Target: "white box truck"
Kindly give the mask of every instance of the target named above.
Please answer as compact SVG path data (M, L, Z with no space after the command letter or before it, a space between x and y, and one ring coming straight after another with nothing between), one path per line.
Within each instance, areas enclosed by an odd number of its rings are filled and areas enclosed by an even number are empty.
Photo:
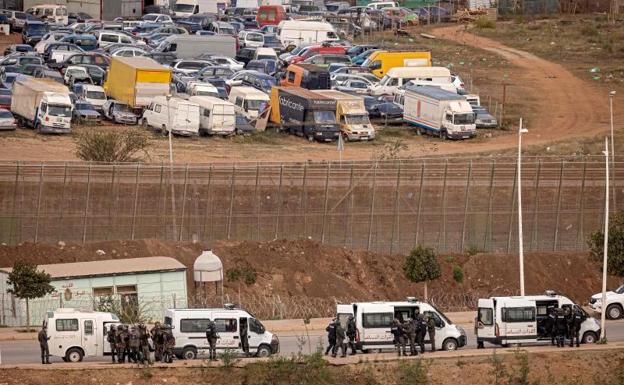
M235 134L235 125L236 117L234 104L226 100L223 100L216 97L206 96L191 96L188 100L199 105L200 126L199 130L199 134L218 135L226 136Z
M452 92L443 90L437 87L408 85L405 87L403 120L415 126L419 132L438 136L443 139L449 138L454 139L464 139L476 137L475 115L470 104L466 101L465 97Z
M44 79L28 78L26 79L19 79L14 82L12 90L11 108L11 112L16 116L16 120L23 126L33 127L37 132L44 133L71 133L72 104L67 87L51 79Z
M61 357L65 362L80 362L85 357L102 357L111 353L109 344L106 340L106 332L112 325L116 326L120 324L119 318L114 314L105 312L83 311L70 308L61 308L48 312L44 321L47 326L47 332L49 339L49 355Z
M330 41L340 40L334 28L330 23L322 21L292 20L282 20L278 27L278 36L284 48L293 45L297 46L303 43L311 43L315 44Z
M218 13L223 11L230 3L230 1L204 0L177 0L172 8L176 17L183 18L189 17L195 14L202 13Z
M241 339L246 335L248 340L249 353L259 357L266 357L279 353L279 340L276 335L266 330L262 323L245 310L237 309L229 305L223 308L189 309L166 309L164 323L171 328L176 341L173 351L178 358L189 359L194 359L201 355L207 354L209 346L206 337L206 330L209 319L215 323L218 335L216 349L221 352L228 350L241 355L243 351Z
M336 119L340 126L341 133L348 141L356 141L373 140L376 134L374 128L369 119L369 115L365 108L364 101L362 97L334 90L312 90L314 92L326 97L336 100Z
M168 99L164 96L156 96L145 110L141 119L141 123L143 127L147 128L151 127L161 131L162 135L167 135L170 129L174 134L185 136L197 136L199 133L199 106L195 103L176 97L172 97Z

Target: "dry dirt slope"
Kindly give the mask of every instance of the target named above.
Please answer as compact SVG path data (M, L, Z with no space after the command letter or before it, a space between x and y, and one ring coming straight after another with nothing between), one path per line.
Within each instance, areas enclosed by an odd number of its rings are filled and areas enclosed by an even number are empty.
M189 287L193 288L191 271L194 260L203 250L211 249L223 259L226 270L239 266L250 266L257 274L256 284L240 286L242 298L251 306L250 299L278 297L295 301L302 297L315 302L311 310L315 316L329 315L334 299L347 300L399 299L409 296L421 296L423 285L407 282L402 273L403 256L378 254L321 245L316 242L304 240L298 241L277 240L269 242L235 241L220 241L213 244L201 243L166 243L154 240L101 242L82 245L65 245L25 244L18 246L0 246L0 267L10 266L19 258L36 264L156 256L169 256L177 258L189 268ZM481 296L512 294L518 291L517 279L518 275L517 256L478 254L473 256L463 255L445 255L438 257L443 269L443 277L430 285L433 300L439 305L449 310L472 308L475 299ZM543 253L526 255L527 293L542 293L546 288L564 292L578 301L586 301L591 294L600 290L600 274L598 266L589 262L584 254ZM239 283L226 283L226 293L237 299ZM460 284L453 279L452 267L460 266L465 276ZM96 250L106 251L104 256L97 255ZM261 315L263 309L255 309ZM610 284L617 284L614 278Z

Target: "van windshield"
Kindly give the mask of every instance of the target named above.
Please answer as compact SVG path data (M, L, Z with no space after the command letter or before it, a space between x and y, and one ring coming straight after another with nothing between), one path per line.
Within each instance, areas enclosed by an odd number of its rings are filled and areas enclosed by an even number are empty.
M195 6L194 4L176 4L174 8L174 11L179 12L186 12L184 13L194 12Z
M262 100L246 100L244 103L244 109L247 110L254 110L259 111L264 104L266 104L266 101Z
M87 98L94 99L98 99L105 100L106 98L106 96L104 92L100 91L87 91L86 94Z
M67 106L53 105L49 105L48 110L48 114L53 116L66 117L71 117L71 107Z
M333 124L336 122L335 117L335 115L333 111L314 111L314 119L315 123L320 124Z
M446 321L447 324L453 324L453 322L442 312L433 305L431 303L430 305L444 321Z
M346 115L345 118L346 123L352 125L362 125L371 124L367 115Z
M474 124L475 122L475 114L473 113L465 113L463 114L455 114L454 116L453 123L456 124Z

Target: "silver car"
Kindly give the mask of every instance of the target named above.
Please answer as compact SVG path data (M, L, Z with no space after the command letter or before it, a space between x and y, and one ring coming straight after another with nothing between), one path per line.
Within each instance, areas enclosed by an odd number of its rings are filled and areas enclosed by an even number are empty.
M5 109L0 109L0 130L15 130L17 126L16 127L16 122L12 113L9 111Z

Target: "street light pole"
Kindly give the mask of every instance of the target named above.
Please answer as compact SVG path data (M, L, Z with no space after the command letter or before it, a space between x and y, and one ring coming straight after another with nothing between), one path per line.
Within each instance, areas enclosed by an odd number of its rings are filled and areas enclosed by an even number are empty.
M609 94L610 116L610 123L611 145L611 173L612 173L611 177L612 181L613 197L614 202L613 205L613 209L617 210L616 198L615 173L615 165L614 136L614 131L613 108L613 98L617 92L613 90Z
M522 189L521 184L521 156L522 134L528 132L528 130L523 128L523 121L521 117L518 132L518 136L517 183L518 214L518 237L520 280L520 295L523 296L525 295L524 261L523 240L522 213L522 202L521 193Z
M602 152L605 156L605 210L604 227L603 259L602 295L601 323L601 329L600 340L604 340L606 336L605 326L606 316L606 296L607 274L608 249L609 225L609 150L608 139L605 137L605 151Z

